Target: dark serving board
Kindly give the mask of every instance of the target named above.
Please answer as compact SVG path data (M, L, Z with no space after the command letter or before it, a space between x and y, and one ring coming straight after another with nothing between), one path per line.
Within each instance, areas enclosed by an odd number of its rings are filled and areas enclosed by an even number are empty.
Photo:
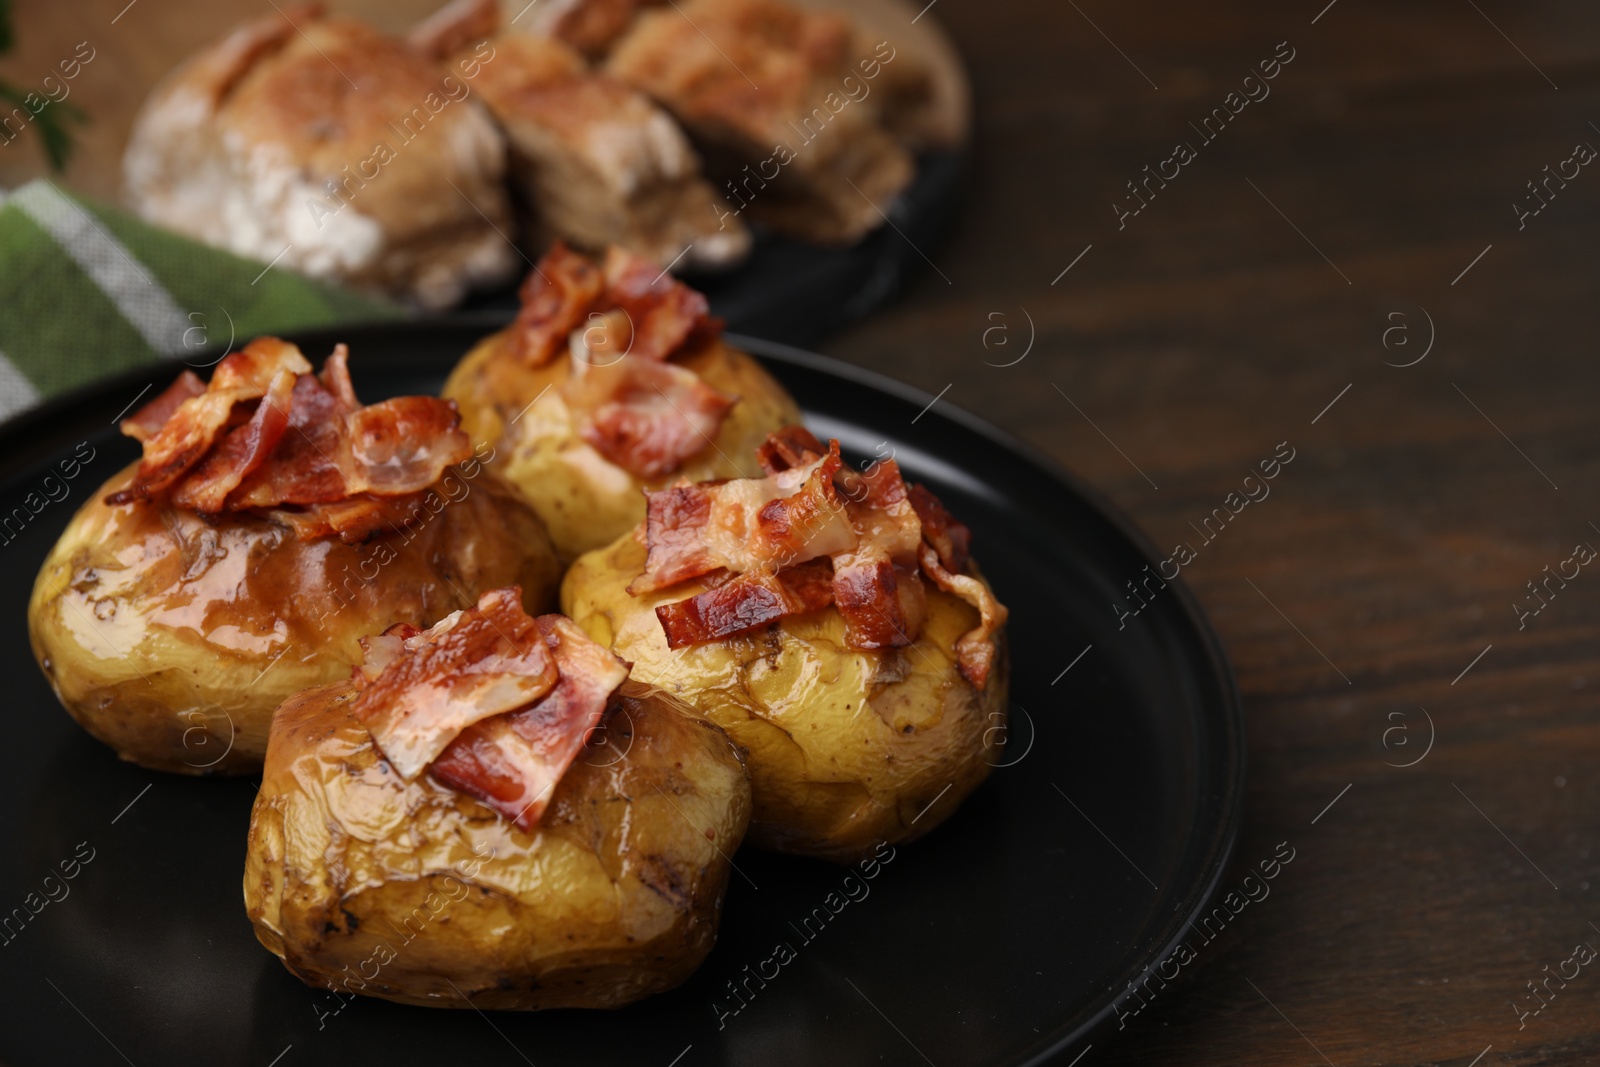
M0 549L0 659L10 694L0 766L0 1057L10 1067L68 1064L232 1064L287 1067L316 1064L761 1065L936 1064L940 1067L1074 1063L1088 1045L1109 1042L1130 983L1169 954L1211 900L1232 850L1242 804L1244 743L1240 703L1219 643L1184 585L1175 582L1122 630L1111 604L1157 555L1125 518L1048 462L972 417L903 386L826 359L765 343L746 343L797 396L819 436L837 436L855 463L891 447L909 477L927 482L973 528L978 558L1012 614L1013 722L1002 764L951 820L920 842L897 849L868 882L823 862L741 851L717 947L699 972L679 989L617 1012L489 1013L417 1008L358 998L333 1015L334 1000L301 984L255 941L242 904L241 879L253 781L171 777L124 764L79 729L57 705L28 650L24 608L36 570L76 506L137 451L111 424L148 381L166 382L168 368L106 383L0 427L0 517L45 488L58 495ZM433 390L482 329L461 323L346 330L365 398ZM97 454L74 481L45 483L46 473L85 440ZM745 968L768 975L734 1015L726 983L746 980ZM2 922L29 898L39 913L6 931ZM329 350L333 335L301 337L314 358ZM771 959L782 942L794 955L775 974Z
M737 268L723 273L687 273L681 279L708 296L713 314L723 318L731 331L797 345L810 345L860 319L893 298L917 272L932 269L923 256L933 256L954 219L963 191L967 160L964 152L949 151L919 155L914 180L884 211L889 221L855 244L837 248L808 245L757 229L751 256ZM474 295L462 311L513 313L519 305L515 286ZM527 257L537 260L537 251L527 250Z

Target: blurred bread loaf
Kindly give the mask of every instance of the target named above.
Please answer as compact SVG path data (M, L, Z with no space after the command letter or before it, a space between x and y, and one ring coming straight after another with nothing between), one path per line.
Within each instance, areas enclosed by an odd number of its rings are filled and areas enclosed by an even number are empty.
M593 251L616 244L659 264L687 270L730 267L748 254L751 242L748 230L702 176L699 157L673 118L645 95L604 74L590 70L583 56L560 40L502 26L503 11L494 0L458 0L416 28L409 39L416 50L448 64L488 47L495 58L485 63L473 86L509 141L514 190L530 216L529 244L540 248L553 236Z
M126 198L143 218L230 251L430 308L454 304L471 288L508 281L521 260L505 235L513 225L505 180L506 152L502 135L472 95L472 83L484 60L446 73L398 42L355 20L324 16L319 5L293 5L244 26L185 62L156 89L137 118L124 159Z

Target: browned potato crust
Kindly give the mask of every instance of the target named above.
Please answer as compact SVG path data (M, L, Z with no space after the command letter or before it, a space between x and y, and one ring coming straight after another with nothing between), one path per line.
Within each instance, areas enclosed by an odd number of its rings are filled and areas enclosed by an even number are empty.
M464 428L474 442L495 447L494 468L523 493L546 524L558 551L566 560L610 542L645 518L644 491L662 488L683 478L692 481L762 475L754 452L770 432L800 421L800 411L791 397L753 358L717 340L695 353L674 359L719 392L739 398L713 441L670 476L647 482L608 462L577 435L574 419L558 388L571 377L571 354L564 352L542 367L531 367L507 350L506 330L482 340L453 371L441 395L458 402Z
M472 798L438 785L425 773L408 785L390 768L350 709L355 689L343 682L291 697L275 716L263 781L252 815L244 881L245 902L259 940L309 985L418 1005L524 1010L566 1007L615 1007L676 986L693 972L714 944L724 889L749 816L749 788L739 752L725 735L666 694L629 682L604 727L605 744L591 744L561 779L537 830L529 835Z
M750 841L777 850L850 862L869 854L879 842L900 843L922 835L947 818L998 763L1006 719L1008 678L1003 629L997 636L1002 652L986 690L979 692L959 673L953 646L979 619L967 603L930 587L925 621L918 641L902 650L860 651L845 647L843 620L834 608L785 619L765 631L674 651L669 649L654 607L702 592L703 582L685 582L667 591L635 597L625 587L644 569L645 549L630 532L607 547L577 559L562 583L562 609L593 637L633 663L633 676L685 699L746 749L754 796Z
M244 514L227 514L213 521L161 504L109 507L102 498L130 481L132 465L106 483L75 515L34 582L28 616L32 649L62 704L85 729L129 760L153 769L192 774L254 772L262 764L272 712L288 695L345 676L362 657L357 639L402 621L426 627L492 588L520 583L530 612L552 607L560 567L538 518L490 473L447 472L413 522L354 546L331 537L302 542L286 527Z

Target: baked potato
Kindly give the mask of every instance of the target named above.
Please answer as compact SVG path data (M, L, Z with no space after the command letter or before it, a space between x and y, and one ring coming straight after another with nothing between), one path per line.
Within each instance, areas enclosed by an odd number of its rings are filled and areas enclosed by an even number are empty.
M557 550L566 560L610 542L644 518L644 493L684 478L691 481L750 476L760 472L750 456L769 432L800 419L795 401L753 358L727 345L704 321L704 300L693 293L699 307L683 315L697 319L682 343L664 356L643 351L654 335L637 302L623 302L620 341L614 333L618 308L602 314L614 284L594 285L592 299L571 300L560 315L547 315L550 284L569 287L568 275L585 272L583 259L558 247L545 257L523 290L524 310L515 324L481 341L453 371L442 394L456 402L471 440L495 448L494 469L521 491L547 526ZM651 410L614 435L597 435L575 378L636 369L638 373L689 372L702 388L737 401L686 438L678 452L630 464L628 452L651 434L650 419L681 425L693 413L690 399L648 382L637 390ZM644 270L643 279L664 278L678 296L688 292L653 266L612 250L607 274ZM684 388L690 398L700 395L693 382Z
M834 557L835 594L809 599L773 622L764 622L757 600L706 609L707 618L721 611L739 632L714 640L679 642L673 637L677 609L710 599L734 586L725 569L651 591L638 591L657 535L648 524L575 561L562 583L562 609L594 638L633 663L633 677L679 695L746 749L755 799L749 840L768 848L851 863L882 842L897 843L919 837L948 817L997 764L1006 721L1008 669L1003 612L973 565L964 567L964 592L985 603L982 612L962 596L934 586L921 593L920 619L882 647L865 649L841 605L846 594L837 580L849 570L845 553ZM974 635L986 627L987 661L973 671ZM780 580L820 563L826 580L826 557L779 573ZM902 591L916 579L902 570L898 576ZM812 541L827 538L813 528ZM652 497L651 523L658 513Z
M600 733L583 742L586 722L576 723L570 764L559 770L547 802L530 821L501 800L492 807L445 782L439 768L454 749L409 781L364 718L362 681L355 679L306 691L285 702L274 719L262 785L252 813L244 878L245 903L259 941L305 982L342 994L361 994L417 1005L521 1010L619 1006L678 985L700 964L714 943L732 856L743 836L750 812L749 786L739 751L722 732L665 692L626 681L610 697L599 691L595 713L608 706ZM547 615L539 627L585 644L619 664L567 620Z
M560 569L541 522L522 501L470 455L419 492L389 499L373 512L381 525L365 534L346 525L345 536L305 528L322 512L252 509L205 514L177 504L172 493L121 503L111 503L140 483L140 463L117 473L77 512L38 572L27 611L33 653L63 705L83 727L126 759L152 769L183 773L250 773L261 768L272 712L290 693L346 676L360 657L358 637L397 622L428 626L490 588L520 583L530 607L540 611L554 600ZM348 500L335 516L343 524L362 503Z

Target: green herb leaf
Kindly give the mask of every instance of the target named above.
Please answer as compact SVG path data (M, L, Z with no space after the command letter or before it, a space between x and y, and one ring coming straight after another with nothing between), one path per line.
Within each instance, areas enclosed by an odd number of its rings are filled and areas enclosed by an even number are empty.
M70 124L81 125L87 123L87 117L78 107L64 103L57 103L48 107L36 117L35 122L38 127L44 148L53 170L59 172L64 170L75 146L71 132L66 128Z
M5 101L32 118L29 124L20 130L12 131L7 127L0 131L0 136L13 138L26 130L29 126L36 127L52 170L59 172L65 168L75 146L69 126L87 124L88 118L81 109L73 104L48 102L36 115L26 102L29 95L44 99L36 94L25 93L0 81L0 101ZM9 119L10 115L0 113L0 118Z
M68 127L74 124L81 125L87 123L87 117L77 106L64 103L49 102L35 115L26 103L28 94L0 81L0 99L15 105L31 116L31 125L37 126L43 147L52 169L58 172L64 169L74 148L73 136ZM13 48L15 40L12 16L11 0L0 0L0 54L5 54ZM0 136L13 138L22 131L11 132L8 127Z

